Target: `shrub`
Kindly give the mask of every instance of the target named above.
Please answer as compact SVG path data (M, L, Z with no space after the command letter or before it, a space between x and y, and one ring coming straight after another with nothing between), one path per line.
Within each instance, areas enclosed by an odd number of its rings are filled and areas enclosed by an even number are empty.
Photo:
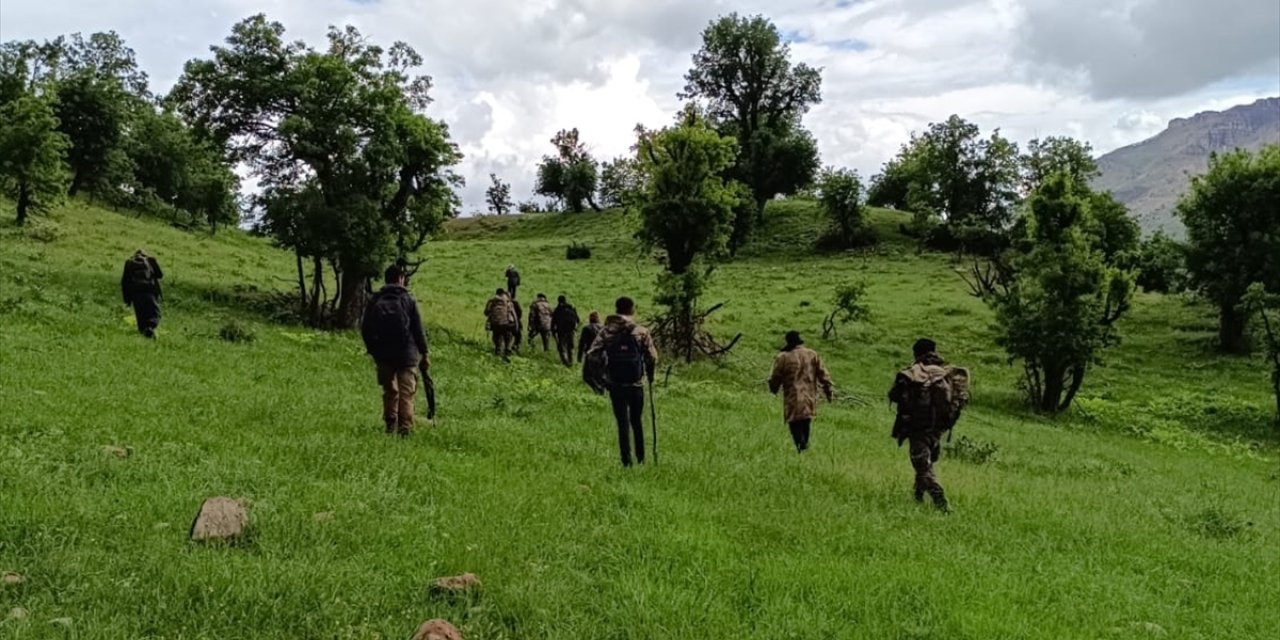
M59 239L62 235L61 229L57 224L47 220L37 219L28 221L23 230L23 234L29 239L43 243L50 243Z
M219 332L219 338L227 342L241 344L253 343L256 339L256 337L252 330L235 320L231 320L222 326Z
M590 246L584 243L579 243L575 241L566 248L566 258L569 260L581 260L590 259L592 255L592 250Z
M981 465L992 461L998 456L999 446L995 443L971 439L966 436L961 436L953 442L948 443L943 447L949 456L969 463Z

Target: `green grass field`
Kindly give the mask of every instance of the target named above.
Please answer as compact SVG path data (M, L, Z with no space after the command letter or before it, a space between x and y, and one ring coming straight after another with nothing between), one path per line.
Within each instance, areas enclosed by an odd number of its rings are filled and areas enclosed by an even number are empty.
M649 310L656 266L637 256L624 217L615 214L464 220L426 250L427 264L412 283L431 331L440 420L405 442L382 435L375 373L355 335L323 333L271 321L270 291L290 291L292 256L239 232L197 235L77 203L26 230L0 224L0 570L22 575L20 584L0 584L0 638L407 638L422 619L444 616L470 639L831 638L947 639L1032 638L1280 638L1280 450L1263 362L1214 356L1212 312L1185 298L1142 295L1121 329L1125 340L1087 380L1077 411L1054 422L1024 412L1016 389L1018 373L992 341L991 313L967 292L950 257L922 253L896 232L897 214L873 212L882 244L861 254L815 255L809 248L819 225L811 206L780 202L746 258L719 268L705 303L727 302L710 326L719 336L746 335L724 362L675 366L658 389L661 465L621 469L609 409L550 354L528 353L504 365L489 354L480 310L510 261L522 267L522 296L567 293L583 314L631 293ZM938 467L956 512L948 517L913 502L907 454L888 437L892 415L883 395L916 336L935 336L945 356L975 372L974 403L956 433L970 443ZM821 408L810 453L797 457L764 380L783 331L799 328L828 361L842 398ZM158 342L135 334L118 293L119 265L139 245L157 254L166 270L166 307ZM252 536L237 548L204 547L187 542L187 529L203 497L238 496L250 502ZM872 319L823 342L818 328L838 282L866 280ZM480 575L484 591L460 602L429 596L431 579L468 571ZM220 340L219 330L233 320L257 336L247 344ZM567 262L563 250L572 239L593 245L592 260ZM105 453L104 446L129 447L127 460Z

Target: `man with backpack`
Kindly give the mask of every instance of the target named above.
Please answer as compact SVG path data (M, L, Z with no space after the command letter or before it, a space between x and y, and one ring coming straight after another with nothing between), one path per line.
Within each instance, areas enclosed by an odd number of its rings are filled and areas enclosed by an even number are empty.
M508 265L505 274L507 285L507 291L513 300L516 298L518 288L521 283L520 274L514 265Z
M551 328L556 342L559 356L566 367L572 367L574 360L574 342L580 319L575 308L567 302L567 297L561 294L558 298L558 303L552 315L552 324Z
M137 329L143 336L153 339L161 317L160 303L162 296L160 281L164 276L156 258L146 254L144 250L139 249L124 264L121 282L123 301L134 309Z
M429 362L427 340L415 299L406 287L406 274L399 265L393 265L385 271L385 286L375 294L366 307L361 327L362 336L368 353L372 356L377 366L377 379L383 390L383 417L387 434L396 433L403 437L410 435L414 425L414 398L418 384L417 371L420 364Z
M780 389L784 392L784 421L788 424L797 452L802 453L808 448L811 424L816 414L820 388L829 403L832 399L833 389L830 375L818 354L804 345L804 341L796 330L785 334L785 346L775 359L769 382L770 392L776 395Z
M487 302L484 312L488 327L492 334L495 355L504 358L509 357L512 351L514 339L518 335L516 313L511 299L505 289L497 289L495 295Z
M599 311L592 311L589 315L589 320L587 324L582 327L578 343L578 354L577 358L579 363L583 362L588 351L604 327L600 322Z
M550 341L553 325L553 311L544 293L538 293L534 303L530 306L529 327L529 339L532 351L537 346L534 342L534 337L540 337L544 348L544 352L549 351Z
M915 473L914 498L922 502L925 494L929 494L937 508L945 512L949 511L949 504L934 472L934 466L940 456L941 437L953 428L969 398L969 375L966 369L947 366L937 352L937 345L932 339L922 338L913 345L914 364L898 373L889 395L890 402L897 405L897 415L892 433L900 447L905 440L909 443L909 456Z
M617 425L619 449L623 466L632 466L631 442L634 438L635 460L643 465L645 458L645 447L643 430L644 386L646 379L652 385L658 355L649 330L634 321L635 302L627 297L620 297L615 304L616 314L608 317L604 326L588 351L587 362L602 360L600 369L604 372L604 385L608 390Z

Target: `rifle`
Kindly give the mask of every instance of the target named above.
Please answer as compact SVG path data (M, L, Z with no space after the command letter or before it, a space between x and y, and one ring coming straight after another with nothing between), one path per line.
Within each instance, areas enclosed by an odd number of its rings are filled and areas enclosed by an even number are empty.
M657 466L658 462L658 428L656 414L656 408L654 402L653 379L654 378L650 377L648 386L649 396L649 404L650 408L653 440L653 457L654 465Z
M419 365L419 369L422 377L423 387L428 407L427 419L434 421L437 408L434 384L429 372L429 363L425 355Z

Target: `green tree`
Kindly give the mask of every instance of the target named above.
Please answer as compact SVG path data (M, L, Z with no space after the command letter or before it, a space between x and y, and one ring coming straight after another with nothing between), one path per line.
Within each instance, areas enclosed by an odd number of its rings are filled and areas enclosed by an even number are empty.
M1185 290L1187 284L1186 263L1186 246L1159 231L1142 242L1138 251L1136 284L1148 292L1169 293L1177 293Z
M638 199L640 227L636 235L645 247L663 251L667 273L659 278L658 302L668 307L671 330L666 336L687 359L693 358L698 329L696 308L710 267L726 255L735 213L747 193L744 188L724 178L724 171L733 164L737 148L736 140L720 134L692 112L688 112L680 125L656 131L639 130L638 156L646 180Z
M602 164L599 191L601 207L611 208L628 209L635 203L638 194L642 188L644 180L638 160L633 157L620 157Z
M1092 200L1076 186L1069 174L1054 174L1030 197L1029 251L1015 259L1016 272L1004 292L988 298L997 311L998 341L1012 360L1023 362L1025 388L1034 407L1049 414L1069 409L1083 383L1089 367L1100 360L1101 352L1115 341L1114 325L1129 308L1132 284L1128 273L1107 265L1103 254L1089 236Z
M510 212L513 206L513 202L510 195L510 184L501 181L494 173L490 173L491 184L486 190L486 200L490 211L497 215L505 215Z
M1270 293L1280 292L1280 196L1280 145L1268 145L1255 154L1242 150L1212 156L1207 174L1193 178L1190 188L1178 204L1177 212L1187 228L1188 248L1187 265L1192 285L1217 306L1219 313L1219 347L1229 353L1244 353L1250 348L1246 336L1247 314L1241 305L1249 284L1262 282Z
M1105 264L1117 266L1130 266L1136 260L1140 245L1141 231L1125 205L1117 200L1109 193L1094 192L1089 189L1086 182L1079 181L1073 176L1073 182L1089 200L1090 215L1086 227L1087 232L1093 240L1093 245L1102 253Z
M194 223L207 225L212 232L221 226L239 223L240 214L236 201L239 179L222 157L221 152L210 144L197 139L192 131L176 115L166 112L159 113L149 109L137 111L125 146L133 176L132 205L158 213L185 212Z
M728 176L746 185L752 194L757 218L763 215L765 202L780 194L793 194L811 184L820 168L814 138L800 125L802 116L814 105L821 101L821 71L804 64L791 63L789 45L784 42L776 26L762 16L743 17L735 13L712 22L702 33L703 46L695 54L680 98L697 101L719 132L738 139L739 151L734 165L726 170ZM738 222L734 246L745 242L748 219Z
M867 195L867 202L869 206L896 209L902 211L912 210L909 200L913 181L919 170L914 166L915 158L914 153L919 149L905 146L899 155L886 162L880 172L872 177Z
M1078 185L1086 185L1099 174L1091 146L1087 143L1063 136L1051 136L1041 139L1033 139L1027 144L1027 148L1021 159L1022 173L1022 187L1025 193L1031 193L1040 187L1050 176L1060 173L1067 173Z
M349 328L357 326L373 278L391 259L408 260L447 219L455 215L459 202L453 190L463 181L450 170L462 157L444 125L418 113L429 104L429 78L411 73L423 62L417 52L401 42L385 49L369 43L354 27L331 28L324 51L286 40L284 27L258 14L235 25L225 47L215 47L212 60L191 60L168 99L198 131L246 165L262 187L263 229L297 254L300 272L304 257L313 259L315 272L327 261L337 274L336 296L325 305L311 304L312 309L332 308L332 325ZM301 295L306 300L305 279L299 275Z
M861 180L856 172L846 169L836 169L832 168L825 171L819 182L819 202L830 223L828 236L835 245L841 247L855 246L867 240L869 235L864 219L861 199L862 193Z
M600 210L594 199L598 184L598 166L580 139L578 129L560 130L551 141L557 154L545 156L538 169L535 193L558 200L570 212L581 213L588 204L594 210Z
M106 195L120 187L119 183L128 172L128 161L123 146L131 105L130 99L113 78L103 78L85 69L56 83L56 112L60 122L60 129L68 138L71 144L68 154L68 163L71 174L69 195L74 196L83 190Z
M58 121L47 101L28 92L0 105L0 187L5 195L15 202L17 224L23 225L31 214L45 211L58 202L66 189L65 155L68 145L65 135L58 131Z

